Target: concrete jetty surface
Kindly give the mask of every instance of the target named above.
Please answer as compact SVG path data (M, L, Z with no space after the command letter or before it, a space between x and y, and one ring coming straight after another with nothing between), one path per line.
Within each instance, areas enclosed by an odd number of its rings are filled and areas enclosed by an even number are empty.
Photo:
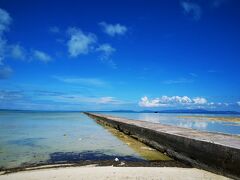
M158 150L165 152L170 156L186 163L189 163L195 167L201 168L207 170L233 178L240 179L240 137L235 135L230 135L219 133L214 133L198 131L196 130L160 124L137 120L133 120L107 115L92 113L84 113L94 119L99 123L110 126L117 129L122 132L133 137L146 144L153 147Z

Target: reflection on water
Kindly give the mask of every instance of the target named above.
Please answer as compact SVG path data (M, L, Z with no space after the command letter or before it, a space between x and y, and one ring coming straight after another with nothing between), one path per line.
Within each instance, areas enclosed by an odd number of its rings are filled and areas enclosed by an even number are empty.
M106 129L98 124L92 119L80 113L74 112L8 112L0 111L0 168L11 168L29 165L34 165L50 163L56 163L69 161L73 162L81 160L108 160L112 159L112 163L116 157L126 160L144 161L150 159L146 155L142 156L143 153L139 153L136 147L131 147L118 136L114 136ZM148 154L152 157L156 156L156 152ZM163 160L168 158L164 155L162 159Z
M223 133L240 135L240 123L238 120L240 117L236 115L223 115L215 114L217 115L202 114L198 115L194 114L182 114L176 113L172 114L162 113L125 113L105 112L102 114L108 114L114 116L124 117L130 119L147 121L155 123L159 123L168 125L172 125L187 128L195 129L204 131L215 132L219 132Z
M183 123L181 121L178 125L178 126L187 128L198 129L206 129L208 125L208 123L206 122L187 122Z
M46 161L50 158L50 154L57 152L77 152L79 153L88 151L101 152L107 155L116 156L130 156L138 158L142 158L124 143L119 140L102 127L96 124L95 121L80 113L42 113L6 112L0 112L0 167L6 167L10 168L19 166L23 163L40 163Z

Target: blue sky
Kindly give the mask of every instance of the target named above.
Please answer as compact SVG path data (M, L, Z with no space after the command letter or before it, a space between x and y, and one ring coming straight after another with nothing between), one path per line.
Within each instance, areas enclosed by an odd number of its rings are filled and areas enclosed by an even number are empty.
M15 109L58 110L76 110L157 109L200 108L215 110L233 110L240 111L240 22L240 1L236 0L145 0L118 0L114 1L106 0L99 1L95 0L82 1L72 0L53 1L41 0L32 1L24 0L0 0L0 108Z

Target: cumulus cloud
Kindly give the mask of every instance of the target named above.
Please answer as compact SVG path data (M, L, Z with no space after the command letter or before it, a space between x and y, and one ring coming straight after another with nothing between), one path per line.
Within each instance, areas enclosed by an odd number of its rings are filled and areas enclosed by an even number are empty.
M52 60L51 56L50 56L44 52L37 50L33 50L33 58L37 60L41 61L45 63L47 63Z
M97 37L95 34L91 33L84 33L81 29L77 28L69 28L67 32L68 32L69 37L70 37L67 43L68 49L68 50L70 57L77 57L80 55L86 55L86 54L99 52L100 54L99 56L103 63L105 63L111 67L114 68L116 68L116 64L110 58L112 54L117 50L114 48L109 44L108 43L100 44L97 43Z
M7 11L4 10L0 8L0 36L1 36L3 32L7 31L9 28L10 22L11 24L12 19Z
M109 44L103 44L99 46L96 50L97 51L102 52L102 54L101 59L105 60L109 59L109 57L117 50L114 48Z
M7 11L4 10L0 8L0 65L4 65L3 60L9 57L16 59L21 59L21 60L25 59L25 51L23 47L18 44L10 44L8 43L4 33L8 31L9 29L9 27L12 21L12 19Z
M0 34L0 65L4 64L3 63L3 61L5 57L6 46L6 42L1 36Z
M2 61L6 58L10 58L8 57L15 59L25 60L27 55L26 51L23 47L18 44L11 44L7 43L7 39L4 36L4 32L8 31L9 30L9 26L11 23L12 19L7 11L4 10L0 8L0 65L6 64ZM47 54L41 51L37 50L33 50L32 53L29 54L30 58L34 58L35 59L46 63L52 60L52 58ZM9 67L5 67L1 69L2 75L2 77L9 76L6 74L11 74L12 72L11 68Z
M9 26L11 23L12 19L7 11L4 10L0 8L0 65L3 64L3 59L4 61L6 51L7 43L6 39L4 37L4 33L9 30Z
M139 103L139 106L142 107L156 107L165 106L168 104L163 104L161 103L159 98L151 99L153 100L151 100L147 98L149 97L146 96L142 97Z
M192 101L189 97L185 96L161 96L163 97L159 98L161 103L168 103L166 104L173 103L188 104L192 102Z
M17 59L24 60L26 56L25 49L21 46L17 44L15 45L11 45L10 48L10 56L15 59Z
M183 7L184 12L186 15L190 15L194 20L199 20L201 18L202 10L200 6L198 4L191 2L186 1L182 1L181 3L182 9Z
M69 28L68 30L68 34L70 37L69 41L67 42L68 50L69 53L71 57L76 57L82 54L87 54L92 50L94 49L94 46L97 40L96 36L94 34L90 33L87 34L81 31L80 29L76 28Z
M202 105L207 103L207 99L201 97L197 97L193 99L193 102L196 104Z
M127 27L123 25L119 24L109 24L105 22L100 22L99 24L102 28L105 33L111 36L120 35L124 35L127 31Z
M192 99L187 96L163 96L158 98L150 99L152 100L148 99L149 98L145 96L143 97L142 97L139 103L139 106L144 107L164 107L178 105L202 105L207 103L207 101L206 99L201 97L197 97Z
M10 67L7 67L3 66L5 67L0 67L0 79L7 79L8 78L12 75L13 71Z

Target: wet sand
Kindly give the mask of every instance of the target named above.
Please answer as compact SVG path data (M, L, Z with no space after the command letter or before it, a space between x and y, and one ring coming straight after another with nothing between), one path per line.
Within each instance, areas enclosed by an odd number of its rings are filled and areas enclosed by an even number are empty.
M96 179L100 180L111 179L119 180L124 179L142 179L140 180L149 179L176 179L181 180L196 179L200 179L223 180L228 178L205 171L193 168L186 168L164 167L60 167L62 168L41 169L37 170L25 171L15 173L0 175L0 180L40 180L44 179L53 180L62 180L69 179L73 180L86 179Z

